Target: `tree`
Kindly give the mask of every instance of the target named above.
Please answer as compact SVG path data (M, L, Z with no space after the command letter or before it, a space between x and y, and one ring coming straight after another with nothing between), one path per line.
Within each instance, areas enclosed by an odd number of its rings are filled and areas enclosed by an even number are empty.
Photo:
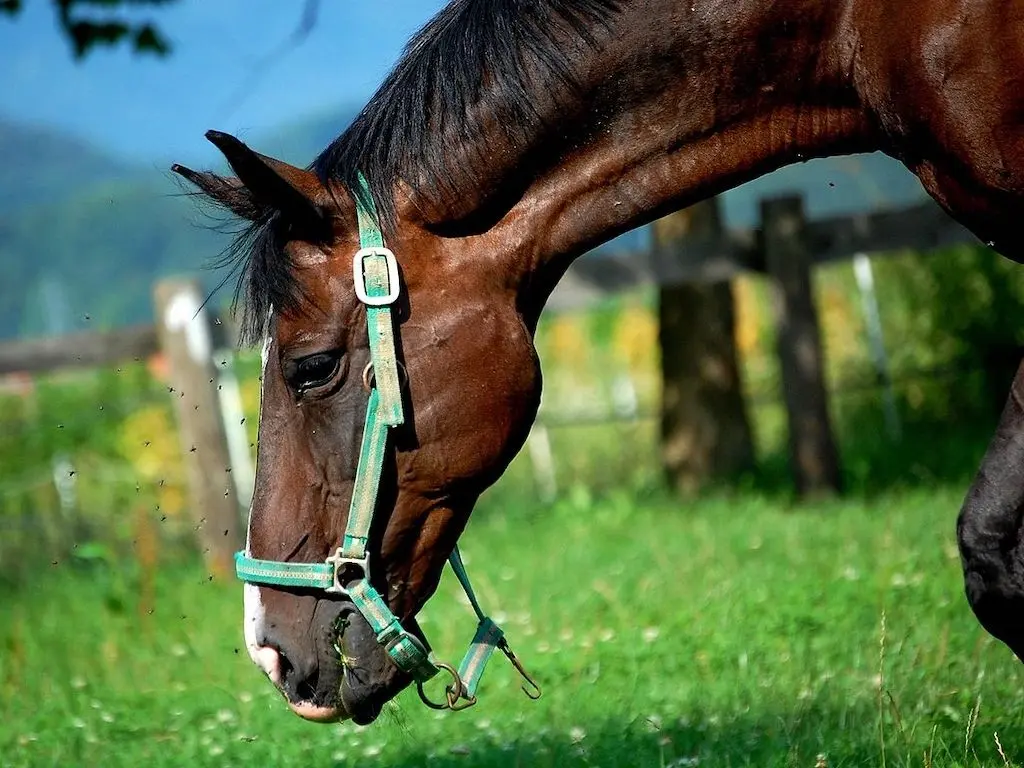
M171 46L164 34L150 21L130 21L123 13L127 6L162 6L170 4L178 0L51 0L62 31L71 46L75 58L81 60L97 46L116 46L126 44L135 52L163 56L170 52ZM16 17L24 8L24 0L0 0L0 14Z

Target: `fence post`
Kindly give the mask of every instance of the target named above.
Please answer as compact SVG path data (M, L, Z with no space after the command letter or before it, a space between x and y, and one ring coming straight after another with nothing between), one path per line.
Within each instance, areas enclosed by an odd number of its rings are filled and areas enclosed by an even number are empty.
M753 438L747 415L736 350L734 300L730 281L711 283L678 283L659 287L659 338L662 384L661 421L661 463L667 483L678 493L689 495L718 480L734 476L754 466ZM724 233L717 198L712 198L653 222L652 229L656 258L685 263L688 245L721 243Z
M761 200L762 243L767 271L772 278L777 329L777 350L781 367L781 381L788 421L789 448L797 493L802 496L827 495L840 490L841 482L839 459L829 417L819 325L812 293L810 250L807 241L802 200L798 195Z
M542 501L549 504L556 498L558 490L556 471L551 449L549 436L547 427L542 423L535 423L527 439L527 443L536 487Z
M155 289L156 317L161 346L168 361L172 396L176 404L179 430L190 491L190 506L195 520L198 542L208 568L212 574L222 577L233 571L232 555L242 542L242 524L230 474L230 455L216 387L217 375L212 358L213 340L209 318L202 306L204 297L198 282L191 280L167 279L159 282Z

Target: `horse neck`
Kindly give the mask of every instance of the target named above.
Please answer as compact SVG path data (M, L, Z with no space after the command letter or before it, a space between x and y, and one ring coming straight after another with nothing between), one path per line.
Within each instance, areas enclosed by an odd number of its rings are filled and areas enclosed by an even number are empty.
M586 109L579 110L576 103L554 104L548 120L553 138L569 132L574 143L553 163L545 164L545 142L537 141L500 171L512 178L533 179L501 219L485 236L491 250L524 287L523 305L538 311L573 258L625 231L797 160L875 149L878 144L852 84L853 31L845 3L834 0L787 0L770 4L752 0L696 0L685 2L655 0L627 5L603 47L577 61L586 83Z

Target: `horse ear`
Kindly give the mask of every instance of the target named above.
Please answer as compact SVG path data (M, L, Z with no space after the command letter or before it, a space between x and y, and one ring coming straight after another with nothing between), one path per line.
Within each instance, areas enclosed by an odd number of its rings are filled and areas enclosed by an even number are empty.
M225 178L210 172L198 172L178 164L173 164L171 170L199 188L204 194L236 215L249 221L255 221L263 216L268 209L256 201L250 191L236 178Z
M207 139L221 150L231 167L255 202L267 209L279 211L288 219L299 224L323 229L328 223L327 213L317 200L326 197L326 192L315 174L255 152L234 136L217 131L210 130L205 134Z

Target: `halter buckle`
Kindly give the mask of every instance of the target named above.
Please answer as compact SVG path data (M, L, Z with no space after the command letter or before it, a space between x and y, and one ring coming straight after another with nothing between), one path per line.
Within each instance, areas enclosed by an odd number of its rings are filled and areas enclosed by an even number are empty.
M349 592L345 585L355 580L361 579L369 581L370 576L369 565L369 558L365 554L363 558L344 557L343 550L340 546L331 557L326 558L325 562L333 568L333 582L331 586L325 589L326 592L339 594L347 596ZM353 568L358 568L362 574L350 577L342 572ZM342 580L344 575L344 583Z
M400 291L397 259L391 250L384 247L373 246L362 248L355 253L353 259L353 269L354 287L356 295L363 304L376 307L391 305L398 299ZM383 296L370 296L367 291L363 266L365 259L374 256L384 257L386 263L388 278L388 293Z
M445 689L445 702L437 703L431 700L427 695L424 688L424 681L417 681L417 691L423 703L432 709L458 711L469 708L477 703L476 695L469 695L464 682L457 671L448 664L441 662L434 662L437 668L449 674L452 681Z

